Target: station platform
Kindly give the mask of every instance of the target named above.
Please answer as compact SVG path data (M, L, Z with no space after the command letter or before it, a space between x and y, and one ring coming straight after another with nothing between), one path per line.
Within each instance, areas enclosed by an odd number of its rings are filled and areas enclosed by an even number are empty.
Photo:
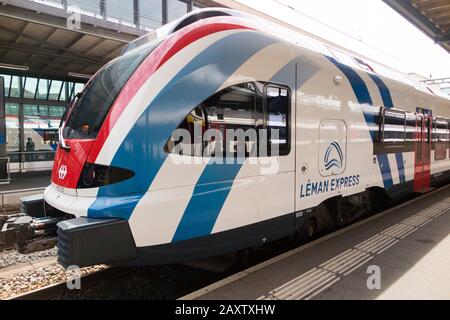
M11 182L8 184L0 184L0 205L1 207L0 214L13 210L19 206L21 197L41 193L43 193L44 189L50 184L51 171L35 171L37 172L17 173L11 173Z
M232 300L294 300L376 299L450 299L450 186L446 186L338 231L236 274L181 298L181 300L213 300L217 299Z
M11 173L11 180L9 184L0 184L0 192L4 191L25 189L43 187L47 187L50 183L51 171L35 171L37 172L17 173Z

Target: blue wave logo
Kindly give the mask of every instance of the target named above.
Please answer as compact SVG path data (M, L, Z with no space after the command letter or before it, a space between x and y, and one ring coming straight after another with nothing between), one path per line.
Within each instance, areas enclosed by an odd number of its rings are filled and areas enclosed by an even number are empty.
M325 154L324 161L325 168L327 171L334 167L339 168L337 169L342 168L343 164L343 153L341 148L339 144L335 141L333 141L327 149Z

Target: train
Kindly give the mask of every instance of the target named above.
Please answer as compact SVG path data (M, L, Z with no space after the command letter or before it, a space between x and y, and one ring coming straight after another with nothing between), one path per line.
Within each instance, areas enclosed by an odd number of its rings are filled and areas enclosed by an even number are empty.
M415 193L425 193L450 179L449 129L450 117L450 99L445 94L383 64L341 47L239 11L215 8L195 11L130 43L119 56L100 69L71 103L61 121L59 139L50 184L44 194L46 208L67 218L58 223L58 261L64 266L76 265L80 267L99 264L140 266L184 262L254 248L282 238L298 235L310 237L319 232L348 224L362 216L375 211L383 203Z

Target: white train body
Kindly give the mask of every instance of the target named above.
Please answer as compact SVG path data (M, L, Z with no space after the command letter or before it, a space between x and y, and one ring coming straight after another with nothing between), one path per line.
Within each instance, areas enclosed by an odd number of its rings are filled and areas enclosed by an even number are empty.
M130 74L107 109L100 129L91 138L89 124L77 127L71 119L82 113L83 93L67 116L65 125L72 123L71 131L63 138L66 149L58 147L51 184L45 191L45 200L50 206L75 217L60 224L60 262L65 265L76 264L81 266L98 263L157 264L193 259L245 248L296 233L308 220L325 226L327 219L335 220L339 206L329 204L334 201L369 203L371 194L384 192L392 198L413 192L424 192L447 178L450 172L449 135L450 99L380 64L284 29L259 19L224 9L221 15L201 19L153 41L130 49L105 67L111 66L142 52L143 58ZM281 128L282 139L271 143L282 148L279 156L247 157L242 163L216 164L209 157L170 153L165 147L174 131L197 106L197 115L204 126L221 130L228 127ZM87 96L102 74L103 68L83 90ZM88 170L94 181L82 182ZM328 208L325 219L321 208Z

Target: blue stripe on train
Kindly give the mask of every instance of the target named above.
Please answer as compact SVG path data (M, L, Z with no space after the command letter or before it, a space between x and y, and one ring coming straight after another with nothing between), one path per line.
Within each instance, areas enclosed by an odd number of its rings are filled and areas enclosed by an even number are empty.
M350 67L346 65L342 64L332 57L326 56L337 68L343 72L350 82L359 104L364 105L364 104L372 106L373 104L368 88L364 81L357 73L357 72ZM383 180L384 188L390 188L393 184L393 183L388 157L385 153L384 155L377 155L379 165ZM366 122L369 127L369 131L372 139L372 142L375 143L375 135L378 130L375 122L374 114L366 111L365 112L364 107L362 109ZM387 87L384 85L383 90L386 99L386 95L385 95ZM376 81L379 83L381 81Z
M392 187L393 185L393 181L389 162L387 154L378 154L377 157L380 168L381 173L383 178L384 186L386 189Z
M167 157L164 147L167 140L189 112L197 105L216 92L226 79L248 59L263 48L276 42L276 40L255 32L247 31L229 35L211 45L195 57L171 80L146 109L131 129L117 151L112 160L111 165L126 168L134 171L136 175L130 179L100 188L97 198L88 211L88 217L117 217L125 219L129 219L140 198L145 194ZM117 197L118 193L124 195L124 190L128 190L133 196L133 201L124 201L129 197ZM236 50L230 43L241 43L240 49ZM221 57L219 64L217 58Z
M193 238L207 235L211 233L232 187L236 177L241 169L242 164L237 162L230 164L218 164L213 161L207 165L194 189L193 194L174 235L172 242L180 241ZM270 81L277 82L289 85L293 89L295 85L295 75L296 65L298 56L288 63L275 74ZM308 80L321 69L313 67L304 71L308 74L299 82L298 87Z
M394 107L392 98L390 92L390 91L386 84L376 75L371 73L367 73L377 86L380 92L383 101L384 107L389 109ZM398 153L395 155L396 159L397 167L399 175L399 179L400 183L404 183L406 181L405 176L404 164L403 153Z
M388 108L392 108L394 107L392 99L390 92L388 88L382 80L381 78L380 78L376 75L371 73L367 73L377 86L380 92L383 101L384 107Z
M216 222L220 212L231 189L234 181L241 168L242 164L237 162L232 164L217 164L212 159L203 172L194 189L193 194L190 200L181 220L173 237L172 242L185 240L210 234Z
M400 184L406 182L405 173L404 162L403 153L399 152L401 153L396 153L396 160L398 168Z
M397 169L398 167L399 177L400 183L406 182L405 174L404 163L403 153L397 153L396 155Z
M359 104L372 106L373 104L369 91L363 79L350 67L339 62L333 57L325 56L327 58L346 76L350 83L355 94ZM363 114L368 125L370 134L373 142L375 139L375 135L377 131L374 126L375 122L374 114L366 112L363 107Z

